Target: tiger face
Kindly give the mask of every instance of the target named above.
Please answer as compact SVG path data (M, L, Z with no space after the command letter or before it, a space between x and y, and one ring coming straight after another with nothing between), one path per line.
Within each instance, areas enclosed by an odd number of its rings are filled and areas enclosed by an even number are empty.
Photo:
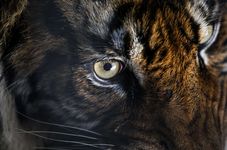
M4 40L6 41L2 46L4 53L2 57L7 87L15 98L16 105L19 119L24 128L20 130L21 134L29 134L41 140L43 144L35 149L79 149L84 150L97 149L120 150L175 150L179 149L192 150L202 149L207 150L218 150L224 148L224 120L227 85L226 74L227 70L226 63L227 54L226 49L227 25L225 12L221 9L226 8L226 2L220 2L213 0L186 0L182 1L172 0L108 0L48 0L42 1L38 0L24 1L26 5L21 13L20 17Z

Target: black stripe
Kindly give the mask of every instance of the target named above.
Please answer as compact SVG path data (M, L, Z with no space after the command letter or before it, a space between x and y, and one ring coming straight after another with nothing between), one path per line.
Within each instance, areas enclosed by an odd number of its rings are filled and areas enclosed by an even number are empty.
M123 26L123 24L125 20L125 18L127 15L128 14L133 10L135 4L132 2L128 3L127 3L120 6L113 12L114 14L114 16L112 20L109 25L109 29L110 29L109 34L110 36L112 32L117 29Z
M130 57L129 53L130 53L132 43L132 39L131 38L130 33L126 33L125 37L124 38L124 48L123 55L127 58L129 59Z
M227 57L225 58L224 59L221 63L224 63L222 64L227 63Z
M166 48L162 49L160 49L158 60L158 61L162 61L167 55L168 53L168 49Z
M147 63L149 64L152 63L152 62L154 59L157 53L160 49L161 45L156 44L154 47L154 48L151 49L149 46L149 39L151 35L148 34L144 39L145 40L146 40L145 48L143 52L144 57L147 59ZM158 27L158 31L160 35L159 39L160 38L161 39L165 39L161 26ZM152 25L151 28L153 27Z
M147 61L147 64L153 63L152 62L156 56L157 52L159 51L161 46L160 45L156 45L153 49L150 49L150 48L147 44L143 53L143 54Z
M153 1L153 3L149 3L149 5L145 3L144 4L149 11L149 19L150 19L148 24L149 26L148 32L147 32L144 32L141 41L143 43L145 43L145 48L143 52L144 57L147 59L147 63L150 64L154 59L157 53L160 49L161 45L155 45L155 46L152 50L149 46L150 38L152 33L149 32L150 31L152 30L154 23L152 22L155 22L157 17L157 12L162 6L164 4L159 1ZM158 30L160 35L160 39L165 39L164 36L161 26L160 28L159 26ZM142 6L141 9L144 9Z
M225 39L224 43L223 41L223 46L227 46L227 39Z
M187 39L193 43L194 43L198 44L199 40L199 38L198 34L196 34L192 37L189 37L188 35L182 27L184 25L180 24L182 23L178 21L177 23L178 23L177 25L179 30ZM181 8L187 7L184 5L186 5L182 0L180 3L180 1L176 4L171 1L169 1L166 3L168 6L168 8L170 8L172 12L177 13L179 12L177 11L182 9ZM194 19L189 12L185 10L184 13L185 17L190 19L190 23L191 23L190 25L193 31L193 33L198 33L199 27L195 21L194 20ZM163 9L165 9L164 7Z

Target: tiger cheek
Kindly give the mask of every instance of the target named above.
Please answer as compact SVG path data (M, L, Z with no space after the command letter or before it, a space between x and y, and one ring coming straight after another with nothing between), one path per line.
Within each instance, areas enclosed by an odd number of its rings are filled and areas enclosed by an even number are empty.
M0 49L5 50L3 60L4 76L8 81L6 88L2 83L3 89L0 93L7 105L9 95L11 102L17 102L16 107L23 111L28 118L18 117L24 130L19 135L30 135L38 138L43 141L45 148L38 144L26 149L74 149L145 150L182 149L191 150L215 150L220 149L223 144L227 122L226 116L227 84L226 75L227 71L226 36L227 17L220 21L222 26L218 26L217 19L220 15L213 4L213 0L188 0L184 1L158 0L64 0L30 1L27 6L27 0L21 0L19 5L15 4L16 0L3 1L3 11L0 15L4 24L0 24L5 33ZM4 133L7 141L12 137L19 140L19 144L15 144L16 150L21 141L17 136L8 136L8 131L17 132L8 117L2 117L7 121ZM0 115L8 114L3 106ZM8 145L15 145L10 140ZM10 6L12 11L6 11ZM22 12L22 18L18 18ZM0 107L4 104L0 101Z
M125 99L125 94L117 91L111 90L111 88L101 87L97 87L97 84L101 85L101 83L96 82L90 77L92 76L90 72L84 68L80 67L76 68L78 69L75 69L73 74L74 74L73 78L75 91L76 94L81 97L81 102L88 105L89 109L90 111L94 113L98 112L100 113L105 111L115 105L122 102L123 99ZM93 105L93 107L89 107L91 105Z

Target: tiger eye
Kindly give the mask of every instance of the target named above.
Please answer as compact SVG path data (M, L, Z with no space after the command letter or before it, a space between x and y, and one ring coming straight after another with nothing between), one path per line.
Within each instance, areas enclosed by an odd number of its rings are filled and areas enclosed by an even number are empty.
M200 39L200 44L204 44L208 42L211 38L213 34L213 26L211 25L209 25L205 27L201 27L200 32L200 38L199 41Z
M94 71L97 76L98 77L102 79L103 79L107 80L112 78L114 77L120 72L121 68L121 63L119 61L115 60L106 60L102 61L99 61L95 63L93 67L94 69Z

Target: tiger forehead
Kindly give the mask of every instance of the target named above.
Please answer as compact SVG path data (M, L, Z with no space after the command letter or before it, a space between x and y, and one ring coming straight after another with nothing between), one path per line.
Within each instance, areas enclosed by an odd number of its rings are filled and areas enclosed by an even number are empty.
M132 23L132 26L128 28L130 29L127 31L123 28L121 28L114 30L111 36L114 47L116 49L124 51L128 51L129 52L128 55L132 58L138 57L142 57L142 52L144 48L144 46L141 40L141 36L140 38L136 31Z
M140 0L108 0L110 1L102 0L80 0L76 1L70 0L64 1L66 0L57 0L57 2L63 12L69 21L72 26L77 27L78 25L82 25L86 23L89 30L93 33L97 34L103 38L107 37L111 27L112 22L113 23L114 19L124 19L124 17L132 17L132 13L134 15L143 17L143 21L149 21L149 16L155 17L157 9L162 9L165 11L163 8L168 8L175 9L176 14L179 9L185 9L197 23L203 23L205 19L213 13L208 12L208 8L212 6L209 6L215 2L210 1L200 0L199 1L195 0L172 1L166 0L168 1L162 0L159 1L155 0L146 1ZM217 11L217 8L214 8L214 11ZM80 12L83 11L83 13ZM123 14L123 18L122 17Z
M155 14L152 15L156 16L152 18L151 14L145 13L139 18L135 18L129 15L124 18L124 23L118 26L112 31L111 36L115 49L119 49L129 51L129 55L133 57L139 57L142 53L145 47L147 48L154 49L156 47L166 43L168 45L174 44L174 40L185 44L190 42L194 40L195 36L195 31L193 30L191 17L186 13L185 15L184 12L186 10L180 10L177 12L175 12L171 9L167 9L165 10L157 9Z
M135 0L128 0L124 1L120 0L112 0L108 1L104 0L83 0L78 0L76 4L73 0L66 1L58 0L58 4L65 15L69 23L74 27L82 26L86 23L85 27L90 32L102 38L100 39L108 39L110 35L115 49L125 50L125 48L129 48L130 55L136 57L142 54L146 41L140 39L146 37L145 40L149 41L150 39L151 42L149 46L153 48L158 44L156 43L157 37L152 36L156 34L151 32L155 32L155 30L164 30L161 28L166 28L167 26L172 25L172 29L177 29L178 35L182 34L182 30L188 40L192 40L193 32L190 27L192 22L204 26L207 26L206 17L203 12L207 10L209 6L207 1L199 1L193 0L187 1L185 0L180 2L178 1L168 1L160 0L162 1L153 0L149 1ZM168 30L162 32L165 34L169 34L171 37L171 32L168 28ZM155 28L154 24L157 24L159 22L156 26L161 26L152 31L151 28ZM167 36L163 36L161 40L167 40ZM128 33L130 39L126 39ZM181 39L181 36L179 36L175 39ZM147 35L154 37L147 38ZM176 26L179 22L180 26Z

